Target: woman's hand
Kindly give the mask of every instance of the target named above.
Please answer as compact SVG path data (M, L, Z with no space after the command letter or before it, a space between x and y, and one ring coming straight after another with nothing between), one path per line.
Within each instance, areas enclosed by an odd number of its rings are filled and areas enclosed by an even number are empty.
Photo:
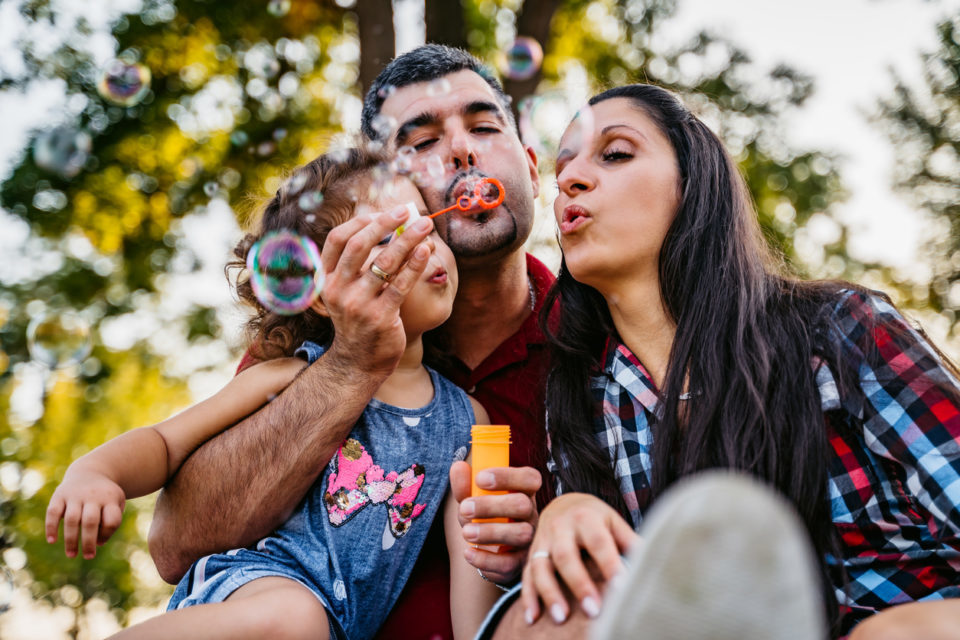
M120 525L125 504L125 493L121 487L101 473L84 469L69 468L62 483L58 486L50 500L46 514L46 536L49 543L56 542L60 519L64 520L64 540L66 556L76 557L79 540L82 535L82 551L84 559L92 559L95 555L97 546L104 544Z
M523 573L522 601L527 623L532 624L540 615L540 600L557 624L564 622L569 615L568 604L558 577L571 592L586 614L592 618L599 614L601 602L600 590L588 571L581 554L585 551L595 564L604 581L608 582L623 569L622 557L639 538L617 511L595 496L579 493L570 493L556 498L541 513L538 526Z

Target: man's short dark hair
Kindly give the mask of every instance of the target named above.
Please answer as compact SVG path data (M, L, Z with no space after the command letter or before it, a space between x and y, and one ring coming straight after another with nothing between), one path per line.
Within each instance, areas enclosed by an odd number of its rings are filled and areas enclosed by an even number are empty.
M500 83L480 60L468 52L461 49L438 44L426 44L405 53L392 60L375 79L364 99L361 120L361 131L369 140L382 140L383 136L373 125L373 121L379 113L384 101L392 90L416 83L436 80L462 70L470 70L482 77L493 90L511 126L517 132L516 122L510 107L511 99L504 91Z

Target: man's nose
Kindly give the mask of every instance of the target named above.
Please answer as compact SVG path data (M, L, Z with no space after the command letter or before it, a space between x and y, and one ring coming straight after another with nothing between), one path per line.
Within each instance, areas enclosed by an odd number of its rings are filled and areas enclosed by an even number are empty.
M458 131L451 138L451 143L450 147L451 159L454 169L458 171L477 166L478 162L477 151L475 145L466 131Z

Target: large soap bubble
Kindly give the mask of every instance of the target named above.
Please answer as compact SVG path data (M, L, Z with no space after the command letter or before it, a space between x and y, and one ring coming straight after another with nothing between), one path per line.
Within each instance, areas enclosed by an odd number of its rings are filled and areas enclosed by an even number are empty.
M58 174L65 178L72 178L79 173L89 158L92 145L90 134L67 125L63 125L44 132L37 137L33 150L34 161L39 168Z
M267 309L282 315L292 315L303 312L314 302L321 292L324 280L319 252L313 240L287 230L267 234L252 246L247 256L247 267L250 273L250 283L257 298Z
M150 88L151 74L150 69L144 65L137 63L130 63L120 59L114 59L106 64L102 70L97 85L98 94L107 101L119 106L128 107L138 104L146 95Z
M539 70L543 60L543 53L541 45L533 38L523 36L517 38L511 46L503 53L500 65L501 71L505 76L513 80L525 80L534 76Z
M64 367L80 363L89 355L92 349L92 344L89 324L78 313L71 311L43 313L32 319L27 328L27 347L32 359L53 368Z

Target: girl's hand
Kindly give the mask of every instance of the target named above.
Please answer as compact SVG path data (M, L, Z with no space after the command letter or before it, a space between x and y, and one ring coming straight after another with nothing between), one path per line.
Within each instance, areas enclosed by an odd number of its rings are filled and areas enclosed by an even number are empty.
M600 590L591 577L580 553L586 552L593 561L607 583L623 569L622 557L639 538L632 528L615 510L598 498L589 494L571 493L556 498L540 513L539 524L523 572L522 601L527 623L532 624L540 615L540 600L558 625L570 617L567 601L556 574L591 619L599 614L601 602Z
M120 525L125 504L125 494L121 487L101 473L80 469L68 468L63 481L57 488L51 498L46 514L46 536L49 543L56 542L60 519L64 520L64 542L67 557L76 557L79 540L82 536L82 551L84 559L92 559L95 555L97 546L104 544Z

